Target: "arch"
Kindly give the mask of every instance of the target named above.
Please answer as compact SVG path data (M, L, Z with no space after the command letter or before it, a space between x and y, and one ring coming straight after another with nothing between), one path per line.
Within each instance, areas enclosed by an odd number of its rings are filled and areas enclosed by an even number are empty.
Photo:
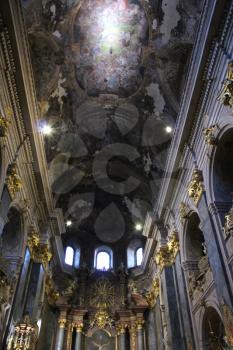
M143 245L140 239L136 238L136 239L131 240L127 248L127 264L128 268L131 268L142 265L140 264L142 263L138 264L137 256L137 252L142 253L143 256ZM140 251L138 250L141 249Z
M231 192L233 192L233 165L231 161L230 161L233 157L233 127L225 129L219 140L215 153L213 157L212 172L212 181L214 197L215 201L220 202L232 202L232 197Z
M220 315L218 311L212 306L208 306L205 311L203 316L202 325L202 330L201 335L202 339L203 349L213 350L226 348L225 347L226 345L225 341L225 337L224 326Z
M94 266L96 269L103 270L108 270L112 268L113 268L113 253L111 248L107 246L99 246L99 247L95 249Z
M24 246L24 241L23 222L21 213L14 207L11 207L8 212L7 217L7 222L4 227L3 230L1 238L1 253L0 255L3 257L11 256L20 257L22 254Z

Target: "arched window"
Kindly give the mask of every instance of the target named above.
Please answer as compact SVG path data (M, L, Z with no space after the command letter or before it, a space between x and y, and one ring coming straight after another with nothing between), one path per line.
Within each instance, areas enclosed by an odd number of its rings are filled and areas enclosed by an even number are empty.
M107 252L103 251L100 251L97 255L97 257L96 268L100 270L108 270L110 267L110 256Z
M105 246L100 246L102 247L98 247L95 251L95 260L94 267L99 270L108 270L112 268L113 266L113 255L112 251L109 247Z
M143 248L141 247L137 249L136 252L136 266L140 266L142 262L143 256Z
M65 256L65 263L68 265L73 266L74 258L74 249L72 247L68 246L66 247Z
M133 239L128 246L127 251L127 264L128 268L132 268L141 265L143 257L143 245L141 240L136 238L137 239Z

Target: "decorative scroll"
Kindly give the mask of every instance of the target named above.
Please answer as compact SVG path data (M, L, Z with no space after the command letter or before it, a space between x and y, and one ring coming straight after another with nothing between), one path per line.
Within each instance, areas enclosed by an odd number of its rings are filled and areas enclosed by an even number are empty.
M188 194L190 198L192 198L196 206L197 206L200 200L204 190L203 180L203 176L201 170L195 168L192 175L191 181L188 187Z

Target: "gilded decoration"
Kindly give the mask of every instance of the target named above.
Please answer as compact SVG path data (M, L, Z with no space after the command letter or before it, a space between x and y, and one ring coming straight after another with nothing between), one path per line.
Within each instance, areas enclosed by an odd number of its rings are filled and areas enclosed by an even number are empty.
M193 172L192 177L187 190L188 190L188 194L190 198L192 198L196 206L197 206L200 200L204 190L203 179L202 171L196 168Z
M48 263L52 258L52 254L48 245L48 243L40 243L39 233L33 231L29 237L28 240L28 246L30 250L32 257L32 259L43 264L46 267Z
M203 129L204 139L205 137L205 143L211 146L216 146L217 144L217 139L214 134L214 133L216 126L217 125L213 125L213 126L206 128Z
M229 61L227 72L227 77L223 84L223 88L222 90L219 98L222 103L226 106L230 107L233 113L233 61L231 61L230 63Z
M231 208L229 212L225 216L225 221L224 228L223 228L225 236L228 236L229 234L233 235L233 208Z
M9 339L7 347L7 350L29 350L34 348L35 340L35 326L31 324L29 317L25 317L23 321L18 324L15 328L13 336Z
M11 196L14 198L16 194L22 187L22 183L20 177L17 172L17 169L16 164L11 164L8 168L6 182L7 186Z
M98 307L98 309L90 325L91 327L91 328L95 326L99 328L99 329L103 329L107 327L112 328L113 322L113 320L108 313L106 304L99 304Z
M106 303L107 307L109 307L113 306L115 301L115 292L114 287L110 281L104 277L99 278L94 284L92 288L90 303L91 306L96 307L96 305L105 305Z
M45 292L47 296L48 301L50 305L54 305L57 300L58 299L60 294L59 293L56 289L54 285L54 283L51 277L52 276L47 276L46 279L45 288Z
M148 293L146 293L146 299L148 303L150 308L153 308L156 302L156 300L159 295L160 286L159 283L159 278L155 278L152 283L152 285Z
M161 246L155 255L155 260L156 264L160 267L161 271L164 267L168 267L171 266L174 262L177 254L179 250L179 244L177 232L174 231L171 235L166 245Z

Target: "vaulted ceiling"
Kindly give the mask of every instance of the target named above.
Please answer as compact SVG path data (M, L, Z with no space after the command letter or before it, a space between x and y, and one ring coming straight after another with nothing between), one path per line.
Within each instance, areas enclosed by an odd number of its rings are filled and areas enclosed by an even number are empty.
M44 139L51 183L57 207L62 207L65 218L70 219L74 222L67 232L87 241L91 238L107 243L126 242L135 234L135 224L144 222L146 212L151 209L158 193L163 175L167 152L172 134L167 127L174 127L199 18L202 0L72 0L22 0L29 39L36 89L41 115L41 125L48 123L53 129L52 134Z

